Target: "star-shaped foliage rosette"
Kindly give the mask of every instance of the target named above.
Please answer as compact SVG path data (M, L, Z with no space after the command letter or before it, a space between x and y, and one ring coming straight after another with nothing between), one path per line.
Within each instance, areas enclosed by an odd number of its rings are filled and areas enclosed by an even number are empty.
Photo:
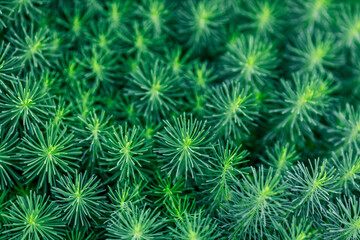
M293 240L321 239L359 240L360 154L360 2L351 0L145 0L0 0L0 240L48 240L167 239L201 240L250 239Z

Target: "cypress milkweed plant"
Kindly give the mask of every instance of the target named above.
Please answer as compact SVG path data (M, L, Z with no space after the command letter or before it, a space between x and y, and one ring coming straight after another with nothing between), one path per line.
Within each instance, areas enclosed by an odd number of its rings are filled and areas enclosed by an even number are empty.
M157 240L267 239L276 240L360 240L360 63L360 1L346 0L77 0L0 0L0 240L104 240Z

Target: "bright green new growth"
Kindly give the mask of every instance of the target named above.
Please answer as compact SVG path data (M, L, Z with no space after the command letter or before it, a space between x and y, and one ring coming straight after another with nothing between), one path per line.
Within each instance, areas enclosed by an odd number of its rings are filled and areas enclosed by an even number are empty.
M183 2L181 9L178 13L178 23L177 30L179 38L183 42L185 47L189 48L191 52L197 53L212 52L216 52L215 49L218 44L223 40L224 32L224 26L226 22L226 16L221 5L221 1L215 0L203 0L197 1L188 0Z
M193 214L189 214L185 213L185 216L183 220L179 219L176 219L176 228L170 228L172 237L175 239L188 240L197 240L199 239L214 240L218 239L221 235L221 230L218 229L217 221L212 219L208 216L204 214L201 210Z
M167 175L166 177L161 176L159 172L157 172L156 175L156 181L157 181L152 188L152 194L158 198L154 203L156 204L160 203L165 204L174 201L176 197L183 193L186 189L184 187L184 183L182 178L180 178L175 181L173 181L171 177Z
M15 170L16 169L18 168L18 164L16 160L16 153L15 149L18 143L17 142L18 133L12 134L11 133L5 134L4 132L1 128L0 131L0 190L5 192L7 188L12 186L14 184L14 180L18 178L17 174Z
M135 60L131 64L137 64L140 60L145 59L153 56L153 50L158 47L159 43L162 39L160 38L154 38L150 27L141 25L136 22L135 21L130 28L126 28L122 29L118 32L119 37L121 40L121 47L125 53L135 55L135 59L128 58L129 61Z
M60 98L55 104L56 107L53 112L54 112L53 116L50 122L51 122L55 125L67 122L72 118L69 116L73 107L73 105L65 100L64 98Z
M195 86L195 90L201 92L205 91L210 85L213 82L218 78L218 75L216 74L214 66L211 66L208 62L204 62L196 61L197 62L193 63L191 68L186 71L185 76L185 77L189 82L191 86Z
M312 31L314 29L321 26L327 28L329 27L333 20L332 17L332 12L334 5L336 1L332 0L288 0L289 5L288 6L288 10L293 19L289 20L292 21L296 29L308 29Z
M323 222L323 226L326 230L324 236L328 239L341 240L339 239L350 240L360 239L360 210L359 201L357 197L353 196L351 197L342 199L338 198L337 200L337 204L330 205L326 215L328 220Z
M10 80L14 79L13 74L17 72L22 66L19 58L14 56L15 52L10 53L9 51L11 50L11 45L8 43L5 47L5 41L1 41L0 52L0 81L3 80Z
M128 208L124 209L124 211L120 212L113 216L107 225L108 237L107 239L112 240L122 239L127 240L157 239L167 239L167 237L163 235L161 231L164 226L165 218L159 218L160 212L156 213L149 208L146 204L142 207L135 206L131 203Z
M145 177L141 169L143 165L149 161L149 155L148 151L150 147L146 145L144 133L140 131L138 127L134 126L131 130L127 125L123 126L119 126L118 128L113 127L112 131L107 137L107 143L105 143L107 155L103 158L106 162L104 165L108 167L107 171L111 172L113 176L110 179L122 181L126 179L130 179L134 180L138 178L144 179Z
M4 225L11 228L4 233L9 233L10 240L21 239L44 240L63 240L65 224L61 220L61 216L57 206L56 207L54 202L49 201L49 197L41 196L37 195L35 192L31 192L25 197L17 196L16 200L11 202L11 206L9 206L6 216L8 223Z
M87 173L81 173L75 172L74 177L64 176L57 180L57 185L52 188L52 193L54 194L56 201L63 216L63 221L65 221L73 227L77 227L81 226L86 228L90 227L91 222L103 215L103 211L105 196L100 194L104 191L101 187L100 180L96 180L96 176L87 177Z
M45 131L43 132L38 125L32 126L33 134L25 133L23 141L19 148L22 152L17 157L21 160L22 164L26 170L23 173L28 182L34 181L35 178L38 178L38 188L44 187L48 185L53 186L56 180L65 173L74 173L74 168L78 167L77 160L81 152L79 147L74 146L73 141L74 136L72 133L68 133L66 128L62 128L60 124L54 124L50 122L45 124Z
M71 42L75 42L76 40L80 41L84 40L82 38L88 27L86 23L87 23L89 16L89 14L87 14L82 11L80 6L75 6L73 10L71 12L69 8L63 8L63 13L65 17L57 19L57 22L60 27L64 28L64 29L66 33L65 34L67 37ZM79 5L77 4L75 3L75 5Z
M253 31L257 34L261 36L265 36L272 35L277 36L282 29L285 22L284 20L284 16L286 12L284 8L278 0L273 1L265 0L260 1L245 1L245 7L243 10L242 6L239 10L240 14L249 20L249 22L243 23L241 26L241 28L254 30Z
M304 163L300 163L295 166L293 166L286 177L289 182L293 198L292 204L293 204L297 216L301 215L308 218L311 216L315 219L315 216L321 216L326 210L324 203L329 201L329 195L337 192L334 189L338 179L335 173L335 169L332 167L327 167L328 162L325 160L315 159L314 163L309 160L309 167L305 166Z
M259 37L255 37L252 35L246 35L242 34L227 44L227 51L221 58L223 66L223 74L228 75L231 80L245 82L248 84L258 88L262 87L267 84L268 79L277 78L276 69L279 63L275 46L270 42Z
M191 199L188 194L183 197L179 195L177 195L173 198L172 198L170 203L165 203L166 209L170 217L169 221L173 222L177 220L179 220L183 222L185 219L185 215L194 213L196 205L195 199Z
M245 86L241 83L232 81L230 82L225 82L221 85L214 87L208 96L207 101L207 117L214 126L215 131L219 134L223 135L227 138L230 137L237 138L240 136L250 134L250 127L255 125L255 120L258 116L259 108L256 104L256 98L251 92L251 88Z
M43 120L49 115L49 111L55 107L50 103L51 96L49 96L47 92L42 90L40 86L40 82L36 80L33 75L29 75L23 80L18 78L13 80L8 85L0 80L0 91L3 91L0 95L0 107L2 110L0 113L0 121L1 125L6 126L12 131L16 128L22 128L26 131L31 130L32 124L36 124L38 123L43 124Z
M90 25L90 33L88 34L88 38L91 43L92 47L92 52L93 58L92 56L93 61L97 61L93 59L101 60L103 63L103 65L109 65L108 62L110 61L104 61L105 59L109 60L113 59L117 60L118 58L112 54L116 53L116 52L113 46L117 44L116 40L117 40L116 36L115 31L108 27L108 23L103 21L98 24L94 23ZM100 55L98 55L94 52L99 51ZM109 67L107 67L106 71L109 71ZM112 67L116 68L114 63ZM87 53L84 57L87 57ZM89 65L95 65L94 64ZM98 75L100 74L95 74Z
M271 147L267 146L266 148L265 155L260 157L262 161L274 169L279 173L283 174L284 175L285 173L290 167L294 163L300 159L300 155L299 154L296 150L294 145L290 145L289 143L285 143L278 141Z
M78 127L74 127L75 132L79 138L79 144L83 146L88 146L88 148L83 151L83 158L90 157L90 164L97 165L100 157L104 157L104 151L103 146L108 140L108 134L110 130L109 123L111 116L106 116L103 110L99 115L94 110L85 118L81 116L77 117L81 120L81 125Z
M360 9L359 5L350 6L348 5L342 4L341 7L341 11L337 11L336 21L336 25L339 30L344 45L355 51L356 51L356 47L360 42L360 14L359 9Z
M187 70L188 70L188 63L190 56L189 52L185 52L181 45L178 45L174 46L170 46L166 48L165 47L164 62L169 65L172 70L175 74L178 78L180 73L181 74Z
M142 192L145 186L145 185L141 180L139 183L135 183L131 185L127 184L127 182L123 183L119 181L114 189L111 189L109 186L109 191L108 195L110 199L111 203L110 204L111 211L111 215L115 215L119 212L122 212L130 206L128 205L135 204L142 204L143 199L144 201L144 196L142 196Z
M88 71L82 76L89 81L93 82L93 88L101 88L109 90L109 86L113 84L117 76L116 70L116 65L117 59L114 54L97 49L94 47L92 47L91 50L83 50L81 58L78 60L80 65L81 66Z
M277 108L269 110L273 115L271 120L275 126L273 131L268 133L270 136L276 132L292 140L300 140L305 137L312 139L314 136L314 128L321 126L320 117L326 113L330 107L332 100L331 95L336 88L333 82L330 78L326 78L322 76L305 74L295 74L291 76L291 81L281 80L281 88L274 93L271 100Z
M358 181L360 177L360 157L359 153L350 146L345 149L341 149L340 153L333 152L330 163L334 166L339 177L337 185L346 195L350 196L354 190L360 191L360 187Z
M245 170L241 165L247 162L246 157L250 154L245 150L241 150L243 146L234 146L227 141L226 144L219 142L217 147L214 150L213 159L210 163L210 167L205 175L207 180L204 184L207 190L205 191L208 196L211 200L210 207L211 210L218 209L221 205L225 203L231 198L232 186L238 179L239 177L243 177Z
M210 165L204 160L210 156L205 151L213 147L209 144L212 139L210 128L207 129L206 122L200 121L193 119L192 114L189 119L185 113L176 118L173 118L173 122L171 124L168 120L164 121L165 125L165 132L158 134L158 142L161 146L154 151L160 154L162 162L164 162L162 170L167 172L168 175L175 175L175 179L178 179L185 174L185 181L190 180L189 177L196 180L198 174L203 175L203 169L208 167Z
M155 63L150 65L150 62L142 62L135 73L130 74L130 86L126 91L127 95L136 97L135 103L138 112L147 115L153 115L158 120L167 116L170 111L176 111L177 102L178 102L177 98L181 95L179 90L174 87L178 82L178 78L174 74L171 69L160 61L156 60Z
M279 174L274 172L271 167L266 173L262 165L258 170L252 167L252 174L245 177L234 186L226 209L227 213L226 217L232 220L231 223L227 224L227 227L231 229L230 235L230 239L248 238L261 239L268 233L268 229L275 224L284 220L286 215L291 209L291 208L287 199L288 193L288 185L282 182Z
M123 24L129 22L130 9L132 2L131 0L124 0L126 1L120 0L114 0L110 1L106 1L104 10L102 13L109 24L111 29L120 29L125 27L127 25Z
M360 113L357 107L355 108L349 104L346 104L345 109L338 111L334 112L335 118L331 123L331 125L328 129L328 133L332 135L329 139L329 142L334 144L335 147L340 148L345 148L351 146L358 152L360 151L359 145L360 135Z
M0 0L0 240L155 240L159 239L218 240L334 240L360 240L360 217L359 212L360 144L360 0L122 0Z
M344 60L343 56L339 50L340 50L339 46L335 37L331 35L325 34L321 32L317 31L313 33L309 31L301 32L297 38L293 40L291 45L288 45L288 53L286 57L291 63L289 67L296 72L305 73L309 73L313 74L315 73L329 76L333 76L332 70L343 64Z
M15 55L21 62L23 64L33 73L38 70L44 70L45 68L50 66L50 58L56 58L56 53L52 47L51 44L52 39L49 33L49 29L45 28L41 28L35 32L33 23L28 31L23 25L22 28L22 33L13 32L10 40L13 44L14 51L16 49Z
M168 27L169 17L171 16L170 12L171 13L170 9L173 10L167 5L172 5L167 2L168 1L162 0L142 0L140 5L138 6L137 13L138 16L144 19L143 22L144 25L149 27L153 32L154 37L161 37L161 33L162 34L171 30Z

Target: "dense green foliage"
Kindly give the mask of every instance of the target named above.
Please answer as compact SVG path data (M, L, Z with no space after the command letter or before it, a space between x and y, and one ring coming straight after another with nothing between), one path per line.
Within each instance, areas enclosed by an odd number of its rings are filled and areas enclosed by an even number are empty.
M103 240L155 240L159 239L208 240L226 239L317 240L360 240L360 1L350 0L40 0L0 0L0 240Z

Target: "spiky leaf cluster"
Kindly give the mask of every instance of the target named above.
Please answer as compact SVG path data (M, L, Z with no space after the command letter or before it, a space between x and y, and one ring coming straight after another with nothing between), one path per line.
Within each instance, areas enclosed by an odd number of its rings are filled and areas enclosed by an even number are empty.
M218 134L227 137L237 138L242 135L246 135L250 134L251 127L256 125L255 121L258 116L259 109L256 103L256 98L251 91L251 88L238 82L232 81L230 82L224 82L223 84L213 88L209 94L207 100L207 117L214 126L214 128Z
M288 191L288 185L282 182L280 177L271 167L267 173L262 166L258 169L252 168L252 176L247 176L241 181L237 181L237 184L233 185L233 189L230 200L227 207L227 216L231 222L227 224L231 231L230 238L254 238L256 239L264 237L268 233L268 229L277 222L281 222L285 217L285 216L291 209L289 202L287 199Z
M25 197L20 197L19 195L9 208L6 218L8 223L5 226L11 227L8 231L10 239L31 239L38 240L42 239L49 240L62 239L64 236L64 224L61 220L61 216L58 208L55 203L50 201L48 197L42 196L38 196L35 192L31 192Z
M275 240L359 239L360 115L360 2L352 0L137 0L0 0L0 240L66 239L73 240L139 239L268 239Z
M90 221L94 219L102 216L103 208L103 200L106 198L100 194L104 191L100 186L100 180L97 180L95 175L88 177L86 173L81 173L75 172L74 177L64 176L57 180L57 186L53 187L52 190L60 209L63 214L63 220L75 227L82 226L86 228L90 226Z
M164 133L159 133L158 137L160 145L162 146L155 150L160 154L164 163L162 169L167 171L168 175L175 175L176 179L183 175L185 175L186 180L190 178L195 179L197 178L196 173L203 174L203 169L209 166L206 160L209 156L206 151L212 147L209 143L212 138L210 130L206 127L206 122L199 121L191 116L189 118L185 113L176 118L174 118L172 122L168 121L164 121L166 125Z
M334 82L330 79L322 76L305 74L306 75L294 74L291 79L291 81L285 80L281 80L282 90L276 91L271 100L278 109L271 109L269 112L273 114L272 119L275 125L274 130L288 138L300 142L302 138L314 139L314 128L318 128L321 127L320 117L326 113L330 107L332 100L331 95L335 89Z
M107 226L108 233L109 239L127 239L131 240L152 239L166 239L166 236L163 236L161 230L163 227L165 219L158 220L160 213L155 213L150 210L145 204L143 208L140 208L131 204L128 208L124 209L124 211L120 212L115 216L113 216Z
M23 174L26 178L28 182L34 181L35 178L38 178L38 187L41 187L50 184L50 186L54 185L56 180L64 173L74 173L74 168L78 168L78 158L81 150L73 142L73 134L69 134L66 129L61 129L60 124L55 124L51 122L46 124L44 133L37 125L33 127L34 133L32 134L26 133L21 146L18 147L23 151L17 156L21 160L25 170Z

